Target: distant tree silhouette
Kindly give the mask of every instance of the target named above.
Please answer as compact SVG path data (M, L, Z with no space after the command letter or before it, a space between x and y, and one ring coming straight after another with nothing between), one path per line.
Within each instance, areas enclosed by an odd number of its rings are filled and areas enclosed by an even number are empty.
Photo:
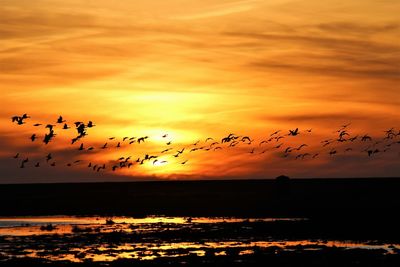
M281 175L275 178L277 180L275 181L282 182L286 182L290 180L290 177L283 175Z

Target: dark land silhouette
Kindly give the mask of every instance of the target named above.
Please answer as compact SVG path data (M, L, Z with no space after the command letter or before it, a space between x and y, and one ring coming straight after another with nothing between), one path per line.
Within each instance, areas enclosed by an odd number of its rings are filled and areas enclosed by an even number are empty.
M0 209L0 216L27 215L51 215L55 214L76 215L121 215L136 216L155 215L178 216L238 216L273 217L330 218L345 217L354 219L367 217L371 219L376 218L388 218L393 217L400 206L399 192L400 188L400 178L315 179L289 179L280 177L274 180L237 180L130 182L88 183L26 184L6 184L0 185L0 201L7 204Z
M111 249L119 244L149 242L157 245L166 242L193 242L201 246L208 242L241 242L247 243L255 241L337 240L375 244L400 244L400 237L398 211L400 207L400 200L399 196L400 178L338 179L292 179L282 176L274 180L188 181L113 183L21 184L0 185L0 216L72 215L93 216L91 215L144 217L150 215L193 217L225 217L258 218L276 217L287 218L303 218L307 220L296 220L269 222L244 222L230 224L224 223L187 226L175 230L173 225L157 226L161 229L150 233L128 233L121 231L106 232L80 229L71 235L42 235L35 237L15 237L11 240L0 236L0 243L10 249L17 244L26 244L29 248L44 249L45 253L60 253L79 243L83 247L95 244L100 244ZM244 249L232 246L224 249L226 255L216 256L222 249L204 246L205 255L201 257L181 248L168 253L182 254L182 256L161 257L150 261L134 259L118 259L108 263L87 261L74 263L67 261L54 262L39 258L19 257L0 261L0 266L198 266L300 266L400 266L400 251L394 245L391 254L382 249L348 248L311 244L280 247L252 247L249 255L243 253ZM120 227L109 219L104 227ZM25 255L16 248L13 252ZM106 253L94 250L93 253Z

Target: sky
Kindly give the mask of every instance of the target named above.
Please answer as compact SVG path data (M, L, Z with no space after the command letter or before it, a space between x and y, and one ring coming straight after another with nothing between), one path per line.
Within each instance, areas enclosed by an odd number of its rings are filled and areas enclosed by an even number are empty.
M0 183L163 180L190 179L249 179L272 178L282 174L295 178L400 176L400 144L386 145L400 141L399 135L386 141L384 131L393 128L396 133L400 130L399 104L400 100L400 2L396 0L330 0L326 1L266 0L174 0L120 1L0 0L0 161ZM373 142L335 142L323 148L321 141L337 137L341 126L349 124L345 137L368 135L373 138ZM73 129L62 131L59 124L55 127L56 137L47 146L40 141L48 131L43 125L55 123L60 114ZM92 120L96 126L87 130L88 135L71 146L70 141L76 134L72 122ZM253 143L242 142L234 147L218 144L205 151L212 141L219 141L231 133L240 136L249 136ZM119 157L132 157L133 167L110 171ZM129 145L121 140L124 136L133 137L149 136L144 143ZM22 126L11 122L11 117L26 113L31 117ZM285 158L282 150L303 144L307 146ZM145 154L158 156L156 163L152 160L140 165L134 161L143 158ZM259 145L278 130L284 138ZM51 167L44 159L48 152L52 154L57 166ZM107 168L98 172L86 166L107 164ZM76 150L81 143L95 149L83 152ZM289 128L300 130L299 136L288 136ZM24 169L19 167L23 158L30 158ZM29 138L34 132L39 138L34 143ZM182 147L187 149L177 157L173 157ZM368 150L380 150L371 156L366 155ZM109 148L99 149L107 141ZM40 162L40 168L32 167L36 162ZM295 157L307 153L304 159ZM190 149L204 147L191 153ZM35 128L34 123L45 124ZM123 147L115 148L119 141ZM160 151L173 148L164 154Z

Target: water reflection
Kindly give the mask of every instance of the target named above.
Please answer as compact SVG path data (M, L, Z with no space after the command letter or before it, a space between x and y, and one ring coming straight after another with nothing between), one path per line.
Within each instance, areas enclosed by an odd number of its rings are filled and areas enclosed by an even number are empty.
M299 248L314 249L321 249L327 247L341 247L349 249L359 248L370 249L383 249L390 253L394 253L393 249L400 249L400 246L396 245L395 246L386 244L382 245L373 245L358 243L331 241L326 242L322 241L315 241L299 240L301 241L271 242L210 242L202 244L184 242L182 243L165 243L160 245L156 245L151 243L143 243L127 244L111 248L104 246L85 248L71 248L68 254L60 254L56 255L50 252L46 253L42 250L25 249L23 252L24 256L35 258L40 258L55 261L59 261L66 260L74 262L82 262L86 260L99 261L112 261L123 258L131 259L148 260L164 257L181 257L191 255L202 257L206 255L206 251L210 249L216 250L213 253L214 256L226 256L229 249L236 248L240 248L238 251L238 256L254 254L257 249L264 248L278 247L287 250L295 250Z
M381 250L387 254L393 254L399 252L400 244L328 240L324 239L307 240L283 237L277 238L268 230L271 223L278 222L301 222L305 219L277 219L265 218L261 219L219 218L152 217L142 218L116 217L111 218L101 217L57 217L5 218L0 218L0 261L5 261L11 258L37 258L56 261L85 262L83 261L108 262L120 259L153 260L161 258L194 257L204 257L209 256L226 257L234 255L241 257L246 257L257 253L261 250L271 249L288 251L307 250L322 250L328 248Z
M129 232L148 231L155 230L159 228L158 224L165 226L170 225L182 225L205 224L253 222L293 221L305 219L299 218L252 218L248 219L238 218L210 217L173 217L151 216L143 218L121 217L114 217L110 218L100 217L85 217L63 216L46 216L44 217L14 217L0 218L0 235L13 235L13 236L49 234L69 234L75 232L88 232L95 231L108 232L118 230ZM55 229L47 229L43 226L51 226ZM111 227L105 227L101 225L107 225Z

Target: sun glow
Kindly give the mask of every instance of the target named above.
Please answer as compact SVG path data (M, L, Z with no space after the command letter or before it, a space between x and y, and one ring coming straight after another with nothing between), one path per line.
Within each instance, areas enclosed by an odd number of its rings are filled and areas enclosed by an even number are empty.
M169 0L162 3L151 1L122 1L117 5L104 0L96 1L96 5L80 1L40 0L34 7L27 1L16 0L3 3L0 8L0 26L6 32L1 36L4 49L0 52L1 114L3 149L0 165L7 169L6 176L28 177L28 169L16 173L9 161L10 154L20 153L34 160L42 160L47 153L53 153L61 167L80 158L85 164L106 164L108 175L166 177L176 174L197 177L204 175L215 177L274 177L285 171L300 177L317 175L326 167L334 177L351 171L334 157L315 160L310 174L290 162L281 161L280 154L271 148L265 154L256 144L254 153L250 154L246 146L215 151L204 142L209 136L219 141L228 134L249 135L253 140L261 141L277 130L314 128L313 134L301 140L310 144L310 149L344 123L352 122L351 131L355 134L381 135L384 130L399 125L398 108L400 101L398 86L399 69L397 24L400 7L396 2L378 3L372 0L354 1L336 1L334 5L326 5L314 0L304 2L287 0L261 1L187 1ZM31 115L33 123L53 124L60 114L70 123L92 120L97 125L83 138L72 146L75 129L63 131L56 126L54 142L40 145L29 140L31 134L36 133L40 142L47 130L29 126L10 125L10 116L25 113ZM362 165L350 175L369 175L379 170L384 176L398 172L394 151L389 158L369 165L353 158L352 162ZM120 166L119 158L132 156L131 168L112 170L112 166ZM82 161L76 180L89 176L95 179L106 174L84 173ZM61 177L66 169L53 167L50 177ZM146 154L158 157L140 164ZM44 176L40 170L31 170L37 179ZM183 148L189 149L177 158L173 156ZM77 150L81 143L92 150ZM138 144L137 139L145 136L149 138ZM204 147L200 150L187 152L196 147Z

